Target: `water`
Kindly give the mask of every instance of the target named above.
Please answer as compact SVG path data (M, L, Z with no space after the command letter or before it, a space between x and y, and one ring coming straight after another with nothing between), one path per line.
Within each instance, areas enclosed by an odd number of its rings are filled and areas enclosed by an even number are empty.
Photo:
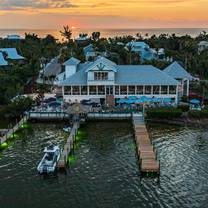
M56 125L54 124L32 124L32 130L25 131L22 136L2 152L0 163L0 208L43 207L97 208L110 208L161 207L193 207L207 207L208 199L208 135L208 131L200 129L182 128L167 126L152 126L150 127L154 145L158 151L158 156L161 161L161 170L160 183L155 179L143 179L140 181L132 129L130 122L92 122L82 129L80 139L75 148L75 155L66 174L60 173L56 176L43 178L37 174L36 167L42 155L42 149L51 143L57 143L63 146L65 134L62 131L63 124Z
M179 36L185 35L187 34L193 36L191 37L195 37L198 35L203 31L204 31L208 32L208 28L157 28L153 29L74 29L72 30L72 34L73 38L74 38L78 37L80 33L87 33L90 37L93 31L100 31L101 33L101 37L107 37L105 38L111 37L129 35L135 36L138 32L139 33L144 37L146 33L150 36L149 37L155 34L155 35L166 34L172 34L174 33ZM16 34L20 35L24 38L25 33L34 33L39 35L39 37L44 37L48 34L50 34L57 38L57 39L62 40L62 38L59 31L63 29L61 28L58 30L47 30L27 29L0 29L0 37L5 37L9 34Z

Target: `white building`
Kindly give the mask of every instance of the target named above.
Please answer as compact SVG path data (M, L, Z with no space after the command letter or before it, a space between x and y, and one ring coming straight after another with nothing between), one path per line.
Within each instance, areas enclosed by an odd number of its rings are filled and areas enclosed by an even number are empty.
M23 56L19 55L16 49L17 48L0 48L0 53L4 54L5 59L12 60L24 60L25 58Z
M144 42L138 42L132 41L128 43L127 43L125 48L129 50L129 49L133 52L138 53L140 56L141 61L147 60L160 59L164 59L165 57L165 52L163 48L157 49L150 48L150 46Z
M12 34L14 35L6 35L8 36L4 39L10 40L14 40L15 41L20 40L24 40L24 38L18 35Z
M207 49L208 49L208 41L201 41L198 45L198 52L199 54L203 51Z
M188 96L189 94L189 85L191 80L192 82L193 78L179 63L175 61L176 62L174 62L166 68L165 67L164 72L168 74L170 76L177 80L180 84L178 87L179 98L180 97L184 95Z
M63 96L66 101L80 101L86 99L100 99L103 101L109 100L109 98L114 100L118 98L124 98L128 96L135 96L140 97L144 96L152 98L152 97L165 98L171 98L176 104L178 101L178 90L180 83L175 79L159 69L150 65L119 65L103 57L99 57L93 62L87 62L83 64L78 61L69 61L65 73L65 77L57 82L57 85L62 87Z

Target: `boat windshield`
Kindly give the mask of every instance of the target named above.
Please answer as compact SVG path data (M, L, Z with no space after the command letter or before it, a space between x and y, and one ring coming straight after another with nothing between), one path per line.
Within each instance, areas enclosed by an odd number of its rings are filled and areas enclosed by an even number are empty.
M47 153L46 158L45 159L49 161L53 160L53 154L51 153Z

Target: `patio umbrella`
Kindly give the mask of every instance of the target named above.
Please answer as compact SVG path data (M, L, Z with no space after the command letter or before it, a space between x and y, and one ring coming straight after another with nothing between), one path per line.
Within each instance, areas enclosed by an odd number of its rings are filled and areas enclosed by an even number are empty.
M142 96L141 99L143 102L149 102L151 99L145 96Z
M151 102L161 102L161 98L151 98Z
M194 104L200 104L200 101L196 99L193 99L189 101L191 102L189 103Z
M164 98L163 101L165 103L170 103L172 101L171 98Z
M140 104L144 102L141 98L137 99L136 98L135 103L136 103Z
M138 98L135 96L129 96L128 99L132 100L136 100Z

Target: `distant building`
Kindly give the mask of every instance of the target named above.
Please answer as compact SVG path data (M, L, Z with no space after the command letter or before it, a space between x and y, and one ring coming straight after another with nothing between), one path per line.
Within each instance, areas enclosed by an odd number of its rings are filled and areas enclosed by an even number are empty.
M103 102L113 102L119 98L124 98L128 96L132 96L143 97L141 96L164 98L171 98L176 104L178 101L178 86L181 84L175 79L159 69L150 65L118 65L111 61L106 58L98 56L95 61L91 62L80 63L79 60L72 58L67 61L67 67L65 67L65 72L63 72L64 76L55 83L62 88L63 96L65 100L69 100L73 101L77 100L80 101L84 99L99 99Z
M14 41L19 40L23 40L24 38L18 35L6 35L8 36L4 39L11 40L16 40Z
M87 46L83 48L83 51L85 58L87 61L91 58L97 57L95 56L97 55L92 44L90 44L88 45Z
M79 45L88 45L89 44L91 39L89 38L91 37L85 36L80 36L77 38L75 38L75 42Z
M3 53L6 60L10 60L12 61L16 60L16 61L20 60L24 60L25 58L23 56L19 55L16 49L17 48L0 48L0 53Z
M39 79L36 81L39 83L47 82L49 83L53 83L53 82L57 75L61 73L62 69L62 65L59 62L59 58L58 56L54 58L48 63L46 65L41 71L39 75Z
M157 59L159 59L163 60L165 57L165 53L163 48L158 49L158 50L152 48L151 49L149 45L144 42L138 42L132 41L128 43L127 43L125 48L128 50L129 50L129 47L131 51L139 54L140 58L141 61Z
M22 62L26 59L25 58L17 53L17 50L14 48L0 48L0 66L9 66L13 61L17 61Z
M174 62L166 68L165 67L164 72L168 74L170 76L177 80L180 84L178 87L179 87L178 92L180 97L184 95L188 96L189 94L189 87L190 81L192 81L194 79L191 74L188 73L179 63L175 61L176 62Z
M5 60L3 53L0 52L0 67L3 67L8 66L8 61Z
M201 41L198 45L198 52L199 54L203 51L208 49L208 41Z

